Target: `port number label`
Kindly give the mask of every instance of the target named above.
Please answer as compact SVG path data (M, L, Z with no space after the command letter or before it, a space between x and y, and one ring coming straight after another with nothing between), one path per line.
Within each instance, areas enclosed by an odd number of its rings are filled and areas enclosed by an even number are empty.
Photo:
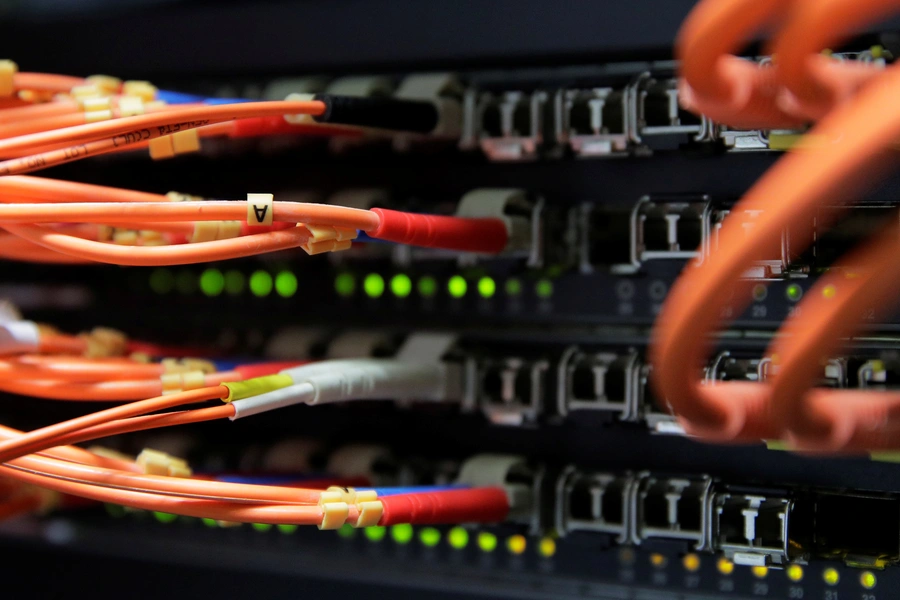
M733 580L729 579L720 579L718 582L718 590L721 592L730 592L734 591L735 586Z
M769 589L768 584L761 582L753 582L752 593L755 595L765 596L768 595Z
M763 319L767 317L767 307L764 305L753 305L751 308L751 314L752 318L756 318Z
M861 596L861 600L876 600L876 595L872 594L863 593Z
M700 575L687 575L684 580L684 586L688 588L698 588L700 585Z
M804 588L799 586L790 586L788 589L788 597L792 599L802 599L804 596Z

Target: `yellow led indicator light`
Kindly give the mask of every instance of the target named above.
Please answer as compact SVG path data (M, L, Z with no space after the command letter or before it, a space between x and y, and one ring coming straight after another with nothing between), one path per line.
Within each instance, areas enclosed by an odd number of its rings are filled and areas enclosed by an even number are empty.
M244 274L239 271L233 270L229 270L224 275L224 290L229 295L235 296L240 294L243 292L246 280Z
M417 285L418 291L420 295L426 298L432 298L437 292L438 286L435 278L430 276L425 276L420 278Z
M391 277L390 284L391 291L397 298L405 298L409 296L412 291L412 281L406 274L398 274Z
M556 543L554 539L549 537L545 537L540 541L538 549L539 554L545 558L549 558L555 555L556 551Z
M265 532L269 531L273 528L273 524L263 523L254 523L250 526L256 531L261 532Z
M686 554L682 560L682 564L685 570L689 572L695 572L700 569L701 563L699 556L695 554Z
M496 282L490 277L483 277L479 279L477 286L480 296L484 298L490 298L494 296L496 292Z
M481 532L478 534L477 541L478 547L484 552L493 552L499 543L495 534L488 532Z
M291 534L297 531L299 525L291 524L279 524L275 527L277 527L278 531L284 534Z
M826 568L823 572L823 579L826 584L830 586L834 586L838 584L840 580L840 576L838 571L834 568Z
M354 276L350 273L341 273L336 277L334 286L337 294L342 297L347 297L352 296L355 291L356 283Z
M448 293L454 298L458 299L464 297L467 291L467 281L461 276L457 275L450 278L447 285Z
M363 288L366 295L371 298L380 298L383 294L385 290L385 283L383 277L375 272L364 277Z
M657 568L662 568L666 566L667 562L667 557L662 554L658 553L652 553L649 558L651 565Z
M180 293L186 295L194 293L197 288L197 279L194 273L189 270L183 270L178 272L175 278L175 289Z
M268 272L260 270L261 271L256 271L250 276L249 285L251 292L254 296L261 297L267 296L271 293L273 286L273 281L271 276Z
M223 292L225 285L225 280L224 275L217 269L211 268L204 270L200 277L200 288L204 295L212 297L218 296Z
M175 283L175 278L172 272L167 269L156 269L151 274L149 278L149 284L152 291L158 294L167 294L173 290Z
M432 527L425 527L419 531L419 539L422 544L427 547L432 548L436 546L440 543L441 537L440 531Z
M363 530L367 539L373 542L378 542L382 540L385 536L387 532L385 527L374 526L372 527L367 527Z
M511 554L520 555L524 553L527 547L527 539L522 535L514 535L507 539L507 549Z
M635 560L635 553L633 549L625 547L627 548L621 548L618 553L618 558L620 563L628 565L633 564Z
M154 511L153 515L156 520L161 523L172 523L178 519L178 515L170 513L162 512L158 511Z
M348 524L343 524L337 531L338 535L343 538L348 539L355 537L357 529Z
M799 565L793 564L788 566L785 572L788 578L793 582L800 582L803 578L804 573L803 568Z
M408 524L398 524L391 527L391 538L397 543L402 545L407 544L413 539L414 533L412 525Z
M296 276L290 271L281 271L276 275L275 282L275 289L279 296L286 298L294 296L298 289L298 281Z
M870 571L864 571L860 576L860 583L864 588L869 590L873 589L876 585L877 581L876 576Z
M768 569L766 566L758 565L752 567L751 570L752 574L757 578L761 579L765 578L768 574Z
M459 550L463 549L467 546L469 539L468 531L460 527L453 527L448 533L448 544L455 549Z
M717 562L717 570L723 575L731 575L733 572L735 567L733 562L726 558L722 557Z
M802 298L803 294L803 290L799 284L793 283L787 287L785 292L787 299L793 302L798 302Z
M554 287L553 282L548 279L542 279L537 282L535 287L535 291L538 297L542 299L549 299L553 294Z

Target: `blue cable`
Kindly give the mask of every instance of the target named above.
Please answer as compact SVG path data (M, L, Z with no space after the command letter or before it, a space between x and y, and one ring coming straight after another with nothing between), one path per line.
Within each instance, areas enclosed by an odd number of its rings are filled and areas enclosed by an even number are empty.
M206 103L204 104L214 105L249 102L250 100L239 98L213 98L192 94L168 90L158 90L156 98L169 104Z
M362 492L365 489L374 489L379 497L437 492L467 489L471 486L460 484L452 484L448 485L418 486L396 487L364 488L357 489Z

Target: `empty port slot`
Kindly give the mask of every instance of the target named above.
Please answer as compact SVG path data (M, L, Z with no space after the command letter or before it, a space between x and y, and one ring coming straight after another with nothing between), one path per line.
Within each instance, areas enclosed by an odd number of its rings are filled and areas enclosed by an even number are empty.
M900 501L888 498L875 498L852 496L822 495L817 499L815 513L815 528L814 551L817 555L827 557L840 557L852 555L882 558L891 562L900 558Z
M572 376L572 392L575 397L579 399L585 399L594 398L596 394L596 380L597 374L593 366L583 364L575 367Z
M684 531L700 531L702 527L703 509L703 500L702 489L687 488L682 494L677 506L677 517L679 528Z
M820 268L827 267L835 263L838 259L860 243L884 227L888 226L898 229L898 219L896 210L889 207L857 207L841 215L830 228L817 231L815 249L816 266Z
M591 212L589 234L589 249L588 253L591 264L601 265L625 264L630 262L630 212L626 210L596 209Z
M503 137L502 118L500 107L496 102L492 102L484 108L482 119L482 133L490 137Z
M669 227L669 222L663 209L655 208L642 216L642 230L643 234L642 239L644 248L649 251L667 251L671 249L668 235Z
M600 401L623 404L627 403L627 380L634 358L629 356L619 358L614 355L601 354L595 355L580 356L570 368L569 374L570 382L569 396L571 400L582 402Z
M609 134L624 134L625 130L624 123L624 117L622 96L622 92L613 92L605 100L602 113L603 117L603 132Z
M666 491L665 486L657 484L648 492L643 504L643 516L645 525L654 528L668 528L670 524L668 516L669 507L669 503L665 495Z
M702 242L702 237L703 225L701 215L693 209L689 208L681 212L676 228L677 238L679 249L688 251L698 249Z
M718 517L718 534L720 543L732 545L747 545L748 541L745 536L745 520L742 511L746 506L746 503L742 501L728 500L720 509Z
M658 85L650 89L644 98L644 121L647 127L669 126L676 125L673 121L671 113L672 102L665 86Z
M626 480L618 478L613 479L607 476L601 479L586 478L580 479L573 484L569 493L569 516L576 521L589 522L613 526L620 526L624 524L624 495Z

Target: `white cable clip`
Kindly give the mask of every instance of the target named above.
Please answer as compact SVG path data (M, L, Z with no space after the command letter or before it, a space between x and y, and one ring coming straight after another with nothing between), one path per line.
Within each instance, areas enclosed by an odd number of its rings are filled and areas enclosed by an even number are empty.
M274 210L274 198L273 194L261 193L247 193L247 223L251 226L271 226L274 220L273 216Z

